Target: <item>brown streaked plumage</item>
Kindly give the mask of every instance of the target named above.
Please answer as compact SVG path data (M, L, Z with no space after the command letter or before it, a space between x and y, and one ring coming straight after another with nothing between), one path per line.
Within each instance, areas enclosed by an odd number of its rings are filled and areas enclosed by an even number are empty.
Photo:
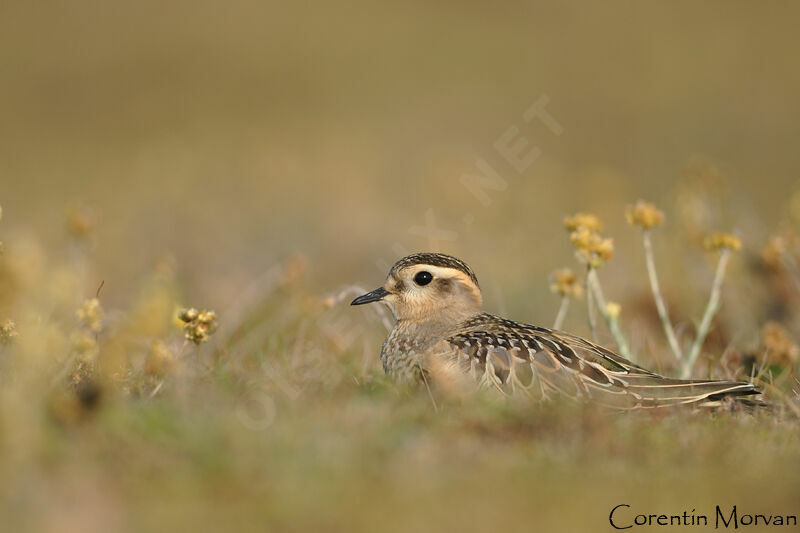
M433 253L420 253L403 258L392 267L383 286L354 300L352 306L381 300L390 307L397 321L381 348L381 360L386 373L397 380L411 383L430 382L445 388L459 387L471 381L494 387L504 392L520 392L544 399L559 394L620 408L642 408L685 404L716 405L726 398L740 398L761 393L754 385L746 382L672 379L651 372L594 343L570 334L508 320L481 311L482 299L476 276L467 264L452 256Z

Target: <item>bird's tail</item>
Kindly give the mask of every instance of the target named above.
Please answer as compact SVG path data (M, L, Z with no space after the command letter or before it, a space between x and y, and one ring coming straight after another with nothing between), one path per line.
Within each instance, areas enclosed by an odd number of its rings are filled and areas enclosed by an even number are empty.
M684 380L658 377L651 375L625 375L626 392L637 400L637 407L651 407L668 406L688 404L713 407L721 405L732 400L742 405L755 406L765 402L750 397L762 393L754 384L747 382L703 380Z

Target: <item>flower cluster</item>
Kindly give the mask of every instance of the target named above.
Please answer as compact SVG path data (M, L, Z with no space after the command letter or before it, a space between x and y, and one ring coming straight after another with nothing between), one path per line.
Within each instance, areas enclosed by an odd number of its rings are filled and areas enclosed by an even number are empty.
M0 322L0 344L7 345L14 341L18 334L15 323L9 319Z
M96 365L99 354L99 345L94 334L84 329L72 333L70 339L74 356L74 360L71 373L71 380L74 386L92 378L96 370Z
M664 214L652 204L641 200L635 204L626 208L625 217L628 223L632 226L639 226L643 229L647 230L662 225L664 218Z
M205 310L200 311L194 308L179 310L178 317L183 324L185 338L193 343L198 344L208 341L210 337L216 330L218 326L217 317L215 311Z
M590 231L599 233L602 229L602 224L600 220L596 215L579 212L572 216L565 217L563 223L565 228L570 232L574 232L582 228Z
M602 225L598 217L591 214L579 213L573 216L564 218L564 226L570 233L570 241L576 249L578 260L592 268L597 268L613 257L614 250L613 239L603 237L600 233Z
M710 251L719 251L723 250L738 251L742 248L742 243L740 238L732 234L719 232L715 232L706 238L704 242L704 247Z
M83 326L95 334L100 332L102 328L102 322L104 315L104 313L99 301L97 298L93 298L85 301L78 309L76 313L77 317Z
M72 349L74 356L74 364L71 375L73 384L77 385L85 381L90 380L95 372L97 360L100 351L97 338L102 328L104 313L97 297L85 301L76 311L76 315L80 323L80 328L71 334Z
M583 288L576 274L570 268L563 268L553 272L550 277L550 288L552 292L564 296L570 296L576 298L581 297Z

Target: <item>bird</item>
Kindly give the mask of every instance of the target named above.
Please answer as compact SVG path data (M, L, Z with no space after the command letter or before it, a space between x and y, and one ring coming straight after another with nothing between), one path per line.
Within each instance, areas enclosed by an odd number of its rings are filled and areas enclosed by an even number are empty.
M351 306L381 302L389 307L396 321L381 347L380 358L385 373L397 382L452 391L489 387L507 395L522 394L544 401L560 396L619 409L652 408L685 405L716 407L738 401L744 404L759 403L752 396L762 393L752 382L673 379L650 371L595 343L575 335L539 326L522 323L484 312L482 293L475 273L463 260L441 253L416 253L399 259L391 268L383 285L354 299Z

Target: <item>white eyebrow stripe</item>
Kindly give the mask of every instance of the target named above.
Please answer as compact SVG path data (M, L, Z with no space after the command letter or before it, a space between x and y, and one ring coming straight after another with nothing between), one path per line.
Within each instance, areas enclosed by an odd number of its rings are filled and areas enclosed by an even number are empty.
M480 289L472 280L470 276L458 269L449 267L441 267L433 265L417 264L412 266L406 267L397 274L402 274L406 272L410 273L412 278L417 273L423 271L430 272L434 277L434 279L441 278L454 280L462 284L473 296L479 306L482 305L482 295Z

